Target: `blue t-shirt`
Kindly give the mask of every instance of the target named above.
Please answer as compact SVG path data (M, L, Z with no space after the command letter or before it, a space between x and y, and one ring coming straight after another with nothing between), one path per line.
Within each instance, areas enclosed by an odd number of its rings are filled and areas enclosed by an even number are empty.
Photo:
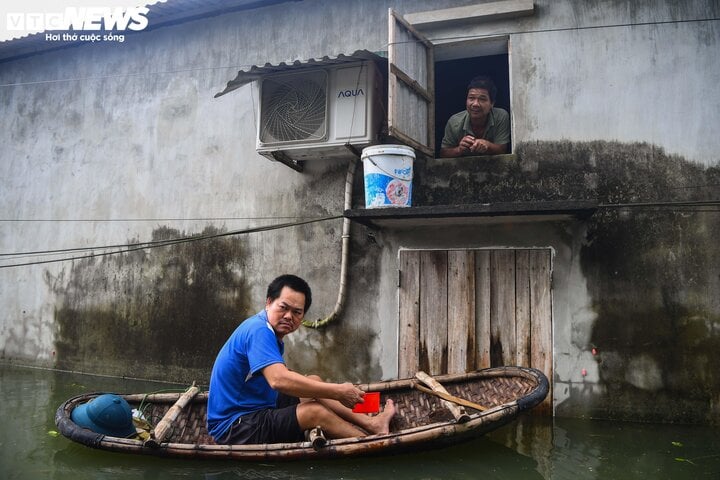
M260 371L271 364L283 363L284 343L278 339L267 318L267 312L264 310L247 319L239 325L218 353L211 375L207 408L207 425L209 433L216 439L221 438L238 417L262 409L275 407L278 393L272 389Z

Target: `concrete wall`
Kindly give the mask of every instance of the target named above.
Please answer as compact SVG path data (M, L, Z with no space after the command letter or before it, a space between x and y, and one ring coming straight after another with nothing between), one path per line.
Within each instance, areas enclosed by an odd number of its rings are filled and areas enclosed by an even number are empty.
M291 59L388 48L385 16L390 3L306 0L199 20L128 37L124 43L87 45L0 64L0 178L0 251L6 253L121 244L227 231L341 213L346 162L309 163L302 175L254 153L257 97L249 85L219 99L212 98L241 67ZM375 232L354 226L347 315L321 332L305 328L289 340L290 366L330 378L363 381L392 378L397 372L397 259L398 249L505 246L549 246L555 250L553 297L556 414L663 420L718 421L718 321L718 212L672 210L606 209L585 222L479 224L440 231L433 227ZM499 172L490 164L445 168L448 177L425 175L426 189L438 198L463 191L469 202L593 198L609 203L718 198L718 179L718 141L711 131L720 121L718 22L694 20L720 17L715 2L617 1L586 2L538 0L534 16L426 31L434 42L500 33L509 37L514 150L519 155ZM341 219L263 233L232 236L106 257L0 269L0 349L3 358L24 363L129 376L206 381L218 347L241 318L261 308L267 282L281 272L295 272L309 279L316 295L310 318L326 316L335 302L339 272ZM399 1L391 5L403 13L478 3L471 1ZM3 265L49 258L3 258Z
M553 338L555 414L563 416L588 416L633 420L718 422L716 400L720 385L717 373L718 324L720 310L716 293L720 287L720 251L715 240L720 231L717 207L689 208L673 205L651 206L653 201L682 202L717 197L718 167L707 168L666 153L648 144L625 144L618 142L562 142L530 142L518 145L517 154L489 159L436 159L418 163L415 176L422 179L414 197L422 205L452 200L463 205L478 197L490 203L519 199L525 201L598 199L601 206L590 218L520 222L511 216L478 219L474 227L398 229L386 232L380 243L393 241L390 251L399 248L433 248L548 247L553 249ZM618 207L638 202L651 203L643 207Z
M468 190L484 201L596 198L604 204L718 199L718 143L713 132L720 119L720 96L714 85L720 78L720 65L714 60L720 34L717 19L718 3L649 1L645 2L535 2L534 16L458 29L448 27L427 33L436 42L461 36L508 34L514 150L520 159L516 165L493 165L457 172L435 189L426 189L429 199L448 195L441 187L451 185L452 196ZM717 421L720 384L717 374L720 306L714 293L718 290L718 247L713 239L720 227L717 206L698 210L671 206L658 209L602 209L561 244L548 240L558 253L554 273L554 314L555 410L558 415L654 420ZM540 228L529 236L543 239ZM508 246L528 240L508 239Z
M716 2L695 1L679 2L658 0L632 1L535 1L535 14L501 21L439 28L425 32L439 47L465 38L478 51L498 37L507 37L509 42L513 137L517 142L545 140L647 142L662 148L669 153L682 155L695 162L712 165L718 161L713 129L717 119L718 93L713 86L720 78L720 68L714 58L718 39L718 27L717 18L720 7Z

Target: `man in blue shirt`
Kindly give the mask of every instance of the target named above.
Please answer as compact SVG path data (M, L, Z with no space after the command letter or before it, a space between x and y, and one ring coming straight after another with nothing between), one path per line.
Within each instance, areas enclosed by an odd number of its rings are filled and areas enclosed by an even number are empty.
M466 110L453 115L447 122L440 150L440 157L458 157L466 155L494 155L507 153L507 147L510 141L510 123L508 111L494 107L497 89L494 83L489 77L480 76L472 79L468 86L466 98Z
M218 444L248 444L298 442L304 440L304 431L319 425L329 438L342 438L389 432L389 425L396 409L391 399L387 401L383 412L373 417L352 412L352 407L363 400L364 392L349 383L340 384L324 382L317 376L305 376L289 370L284 364L284 336L297 330L312 302L311 289L304 280L294 275L283 275L273 280L268 287L265 308L239 325L218 353L211 375L207 412L207 428Z

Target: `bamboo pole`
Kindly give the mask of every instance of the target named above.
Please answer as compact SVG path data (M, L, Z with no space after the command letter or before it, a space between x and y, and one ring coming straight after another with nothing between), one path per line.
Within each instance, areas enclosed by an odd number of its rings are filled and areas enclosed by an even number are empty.
M126 394L121 395L129 404L150 403L161 404L173 403L185 392L176 392L174 393L148 393ZM194 401L207 401L208 395L207 391L201 391L194 397Z
M171 428L173 423L177 418L184 408L195 396L199 391L199 390L194 381L190 388L178 398L178 399L156 426L151 433L151 437L145 442L145 445L155 448L161 445Z
M450 396L446 389L442 385L429 375L422 371L418 371L415 376L419 381L430 387L431 391L444 394ZM443 398L442 402L455 418L458 423L464 423L470 420L470 416L466 412L464 408L454 403L452 403L443 397L440 398ZM416 383L415 388L419 387Z
M311 443L314 450L318 450L325 446L327 442L327 440L320 426L318 426L308 431L308 439Z

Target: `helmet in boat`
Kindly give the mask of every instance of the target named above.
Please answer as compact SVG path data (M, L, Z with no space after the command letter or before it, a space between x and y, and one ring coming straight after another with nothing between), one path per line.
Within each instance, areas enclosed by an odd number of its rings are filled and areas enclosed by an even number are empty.
M135 434L136 430L133 424L131 408L127 401L118 395L110 394L103 394L96 397L88 402L77 407L71 412L71 420L81 427L87 428L95 432L111 436L124 438Z

